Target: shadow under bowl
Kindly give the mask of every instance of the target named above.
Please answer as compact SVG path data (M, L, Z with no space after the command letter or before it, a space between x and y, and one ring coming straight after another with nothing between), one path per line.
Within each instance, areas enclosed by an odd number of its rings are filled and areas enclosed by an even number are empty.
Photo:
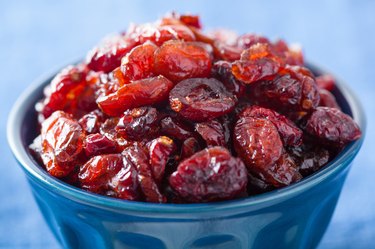
M33 158L28 151L28 146L37 135L37 116L33 106L43 95L43 89L56 74L52 73L38 80L22 94L14 106L9 117L7 131L9 144L16 159L26 175L34 196L47 223L62 246L68 248L96 249L103 248L152 248L156 249L177 248L191 249L220 248L315 248L321 239L329 223L350 167L363 142L365 130L365 118L360 103L346 85L339 81L334 93L343 111L352 116L364 133L360 139L348 145L337 157L321 170L297 183L281 189L251 197L229 201L204 204L157 204L126 201L90 193L69 185L49 175ZM309 66L318 75L323 73L317 67Z

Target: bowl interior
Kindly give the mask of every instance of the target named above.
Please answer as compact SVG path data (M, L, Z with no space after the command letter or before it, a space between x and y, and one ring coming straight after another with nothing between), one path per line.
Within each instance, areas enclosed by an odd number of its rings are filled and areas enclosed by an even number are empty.
M363 134L360 139L350 144L332 161L324 168L299 182L284 188L255 196L235 200L204 204L157 204L126 201L99 195L87 192L63 182L49 175L34 159L28 150L28 146L38 134L37 114L34 108L35 103L43 97L43 89L52 79L56 73L52 73L39 79L21 95L13 108L8 121L8 140L11 148L16 158L25 171L29 176L45 185L53 191L56 191L70 198L98 205L125 209L149 211L154 212L200 212L204 211L211 212L231 208L249 206L276 200L300 192L312 185L317 184L326 177L343 167L343 162L347 160L352 160L359 150L364 138L365 128L365 117L361 106L351 90L343 83L339 79L337 86L333 92L339 104L344 112L352 116L362 129ZM315 66L309 65L309 67L317 76L324 72Z

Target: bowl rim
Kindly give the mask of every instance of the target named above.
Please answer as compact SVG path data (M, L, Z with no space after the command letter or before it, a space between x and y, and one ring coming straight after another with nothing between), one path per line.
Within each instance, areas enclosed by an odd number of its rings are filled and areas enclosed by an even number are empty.
M179 214L223 211L262 206L277 202L298 194L316 185L346 168L354 158L358 152L364 140L366 129L366 120L364 111L358 99L354 93L342 80L336 77L338 90L342 93L352 112L353 118L361 128L362 134L361 138L351 143L333 160L322 169L298 182L286 187L250 197L226 201L208 203L180 204L173 204L169 203L163 204L130 201L118 199L88 192L76 187L70 185L58 179L51 176L34 161L32 160L23 143L21 137L21 129L26 113L30 106L31 99L41 87L46 85L48 81L58 73L63 68L68 65L77 63L68 63L60 66L36 79L19 97L13 106L8 116L7 129L7 139L12 152L15 158L28 176L50 190L64 196L69 199L88 205L104 208L115 209L125 211L133 211L147 213L168 213ZM327 71L313 65L307 62L308 67L320 73L327 73Z

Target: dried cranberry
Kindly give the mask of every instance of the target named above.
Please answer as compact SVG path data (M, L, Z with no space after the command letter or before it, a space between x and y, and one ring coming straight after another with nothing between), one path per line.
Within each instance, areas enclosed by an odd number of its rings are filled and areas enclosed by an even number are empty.
M157 185L152 173L151 167L149 163L148 157L144 149L139 146L135 145L136 146L131 146L126 148L122 153L124 157L124 165L132 165L137 169L138 175L137 179L141 190L145 198L145 201L149 202L153 202L160 203L166 202L166 198L162 194L159 189L158 185Z
M346 114L335 108L323 107L318 107L309 117L306 124L306 132L307 132L318 139L322 142L334 146L343 146L349 142L357 139L361 136L361 132L358 126L349 115Z
M242 48L245 49L247 49L254 45L258 43L264 43L271 44L271 43L268 38L256 34L252 34L248 33L250 34L245 34L238 37L237 41L237 45Z
M74 169L75 161L83 148L85 135L79 123L72 118L72 116L61 111L56 111L47 119L42 124L41 134L42 144L42 160L48 172L55 177L63 177L69 174Z
M79 121L79 123L85 132L88 134L98 133L101 124L104 120L104 114L99 110L95 110L83 116Z
M249 173L248 176L248 180L247 191L249 195L255 195L263 193L268 192L275 189L276 188L272 185L266 182L258 177L254 176L254 175Z
M169 92L173 87L173 83L166 78L162 76L157 76L159 77L148 78L136 81L132 83L123 86L114 93L110 94L110 95L98 98L97 102L102 111L107 114L111 116L119 116L123 112L128 109L154 104L158 103L167 99Z
M145 78L153 76L154 64L154 54L157 48L157 46L151 43L146 43L133 48L122 60L120 68L122 75L118 72L116 72L115 76L119 81L121 86L135 80L139 80Z
M250 90L250 98L257 103L263 106L268 107L288 116L293 116L294 113L302 116L316 108L319 104L320 98L317 86L313 78L301 73L301 69L298 67L287 67L279 74L275 78L258 82L251 85Z
M167 163L172 153L175 149L175 145L172 139L169 138L165 136L161 136L151 141L150 142L148 147L149 151L150 164L155 181L160 183L162 181Z
M283 141L284 145L294 146L301 145L302 141L303 132L291 121L284 116L270 109L265 108L257 106L252 106L245 109L240 115L240 117L245 117L264 118L270 120L274 124L278 131Z
M46 97L43 102L39 103L36 107L37 111L43 115L41 121L50 116L54 112L60 110L70 113L77 117L84 113L95 109L94 89L86 83L87 68L82 65L77 66L69 66L65 68L58 74L54 78L51 82L45 89L45 95Z
M159 129L158 125L159 119L158 112L155 108L147 106L149 107L142 107L131 109L125 111L123 116L120 118L118 123L115 129L126 138L134 140L140 140L147 136L152 136L157 133L158 129Z
M223 83L228 91L239 98L245 93L245 86L243 83L236 79L232 73L231 68L232 67L230 63L226 61L218 61L214 63L212 70L212 75Z
M211 120L211 121L204 122L195 124L195 129L201 136L205 141L208 147L213 146L221 146L225 147L226 145L224 130L223 126L222 125L219 121L215 120Z
M191 128L185 123L179 121L171 117L166 117L161 120L160 124L161 128L161 133L166 135L177 139L182 141L188 138L193 136L193 132Z
M328 91L332 91L335 87L335 79L332 75L326 74L316 77L316 82L318 86L320 89L324 89Z
M339 109L337 110L341 110L341 109L337 102L335 96L330 92L324 89L319 89L320 101L319 106L329 107Z
M128 200L138 200L139 196L138 183L137 178L138 174L134 166L125 162L123 156L120 154L108 154L106 155L101 155L93 157L80 168L79 177L82 188L92 192L104 194L109 191L115 192L115 197Z
M234 145L235 149L238 154L246 164L248 168L251 172L264 172L270 168L280 157L283 151L283 145L278 132L276 128L270 120L262 118L246 117L240 117L234 128Z
M268 183L277 188L290 185L291 183L296 182L302 179L302 177L298 170L298 168L293 159L286 153L284 153L276 162L275 164L274 164L269 168L265 171L260 172L266 183Z
M85 142L84 149L86 156L90 157L102 154L115 153L117 149L117 145L116 142L101 134L95 133L97 134L91 134L87 136L86 137Z
M210 75L211 65L211 61L210 54L206 50L203 45L197 42L170 41L165 43L156 51L155 56L155 73L163 75L169 79L176 83L184 79L190 78L201 77L207 77Z
M199 143L197 139L193 137L190 137L183 141L183 145L182 143L181 148L180 158L183 159L187 158L191 156L200 150L201 150L200 144Z
M169 99L171 108L189 120L200 121L210 120L223 115L233 110L236 102L236 98L226 90L223 84L219 81L213 78L208 79L206 78L194 78L181 81L170 91Z
M276 74L279 70L283 63L282 59L277 56L272 50L271 45L264 43L258 43L253 45L248 49L243 52L240 60L233 62L232 67L232 72L235 77L239 80L245 83L249 84L257 81Z
M299 147L290 148L289 150L291 155L294 159L298 166L300 172L303 176L307 176L315 172L320 169L328 163L330 159L333 154L327 149L319 145L307 144L309 145L305 144Z
M87 64L89 68L95 71L102 71L106 73L111 71L120 65L122 57L126 55L136 44L133 40L127 38L121 35L115 35L110 37L105 38L99 45L89 52L86 60L88 64Z
M247 172L244 164L240 159L232 157L229 151L221 147L213 147L201 151L180 163L176 172L173 173L169 179L170 185L181 197L190 202L206 202L229 199L238 195L246 189L247 179Z

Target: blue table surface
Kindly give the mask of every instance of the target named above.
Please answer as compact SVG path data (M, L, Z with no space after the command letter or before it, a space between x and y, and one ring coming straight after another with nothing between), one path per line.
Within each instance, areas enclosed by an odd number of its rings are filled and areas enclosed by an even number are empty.
M375 248L375 200L374 196L375 182L374 157L370 156L375 144L374 116L375 106L374 68L375 48L375 1L334 0L330 1L247 1L198 1L120 1L44 1L40 0L30 1L15 0L17 1L0 1L0 151L1 155L0 174L0 248L60 248L47 227L32 197L23 174L13 158L6 140L6 122L8 113L17 97L35 78L58 65L84 54L105 34L125 29L130 22L139 22L151 21L171 10L201 14L206 28L222 27L234 29L240 33L247 32L261 33L273 38L284 37L289 42L298 42L302 44L308 61L317 62L349 83L361 100L366 110L368 125L365 142L348 177L331 223L321 243L319 248Z

